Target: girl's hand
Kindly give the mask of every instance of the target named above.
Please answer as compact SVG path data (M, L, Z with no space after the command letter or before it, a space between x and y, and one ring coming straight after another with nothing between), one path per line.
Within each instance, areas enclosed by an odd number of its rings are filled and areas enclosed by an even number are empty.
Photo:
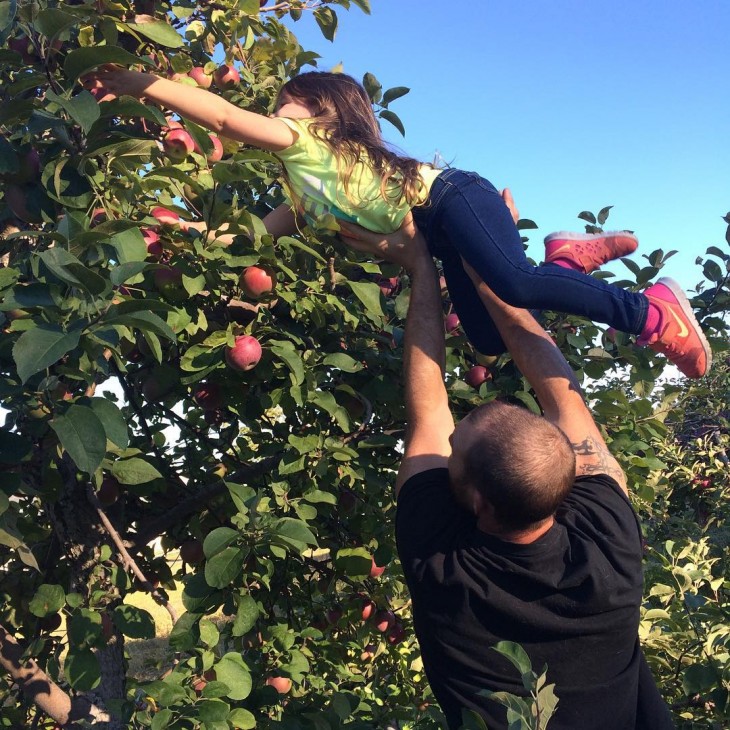
M409 212L398 230L390 234L375 233L355 224L339 221L340 229L340 238L347 244L356 249L369 254L375 258L381 258L400 265L410 270L422 259L431 260L425 240L417 228L413 220L412 214Z
M138 98L142 97L147 87L153 83L157 77L147 73L128 70L114 64L106 64L87 74L80 79L83 86L97 97L106 100L123 95L128 95Z

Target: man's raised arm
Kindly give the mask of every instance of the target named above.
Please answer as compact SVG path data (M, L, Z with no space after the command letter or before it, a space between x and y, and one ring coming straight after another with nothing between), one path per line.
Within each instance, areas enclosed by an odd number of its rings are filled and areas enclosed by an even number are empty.
M469 266L464 262L465 267L517 366L535 391L546 418L563 431L571 443L576 456L576 475L606 474L615 479L623 491L627 491L625 475L606 445L602 435L585 403L580 387L572 370L557 346L529 312L512 307L499 299Z
M437 272L424 240L410 220L400 230L386 239L349 225L342 225L341 235L351 246L399 264L408 270L411 281L411 293L404 338L404 371L406 416L407 424L404 456L396 482L396 495L408 478L428 469L446 467L451 450L449 439L454 427L443 379L445 360L445 334L440 292Z

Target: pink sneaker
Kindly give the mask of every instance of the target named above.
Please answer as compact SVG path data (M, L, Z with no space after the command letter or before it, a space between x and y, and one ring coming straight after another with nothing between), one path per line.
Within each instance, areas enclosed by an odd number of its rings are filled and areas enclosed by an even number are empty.
M708 372L712 363L712 351L694 315L690 302L678 283L670 278L662 278L643 292L654 306L659 310L659 322L653 331L642 332L637 342L665 355L688 378L701 378Z
M563 231L550 234L545 238L545 263L551 263L558 259L564 259L572 263L576 268L587 275L608 261L628 255L634 252L638 246L638 240L633 234L627 231L620 231L591 234L583 234Z

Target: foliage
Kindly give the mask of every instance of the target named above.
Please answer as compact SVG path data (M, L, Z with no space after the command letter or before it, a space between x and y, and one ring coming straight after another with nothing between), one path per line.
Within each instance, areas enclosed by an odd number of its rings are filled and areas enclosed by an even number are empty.
M22 4L0 1L1 132L0 398L7 413L0 449L5 475L0 493L1 624L10 630L54 681L108 708L117 718L108 726L164 728L373 727L395 722L420 728L435 727L443 717L433 703L413 635L407 591L394 553L392 483L403 425L400 345L409 293L408 279L390 265L363 262L322 231L308 229L274 243L260 219L282 200L275 157L223 141L224 159L209 163L212 144L205 132L185 121L200 150L175 163L160 145L168 121L162 111L126 98L98 102L78 85L78 75L100 62L145 63L173 76L202 65L210 73L222 57L240 71L242 83L220 93L246 109L270 112L280 82L318 59L301 47L290 29L302 14L312 12L326 38L335 37L339 9L368 9L367 0L291 0L262 9L256 1L155 4L142 0ZM720 367L717 382L652 389L664 362L622 340L598 346L599 329L579 319L550 316L545 322L580 375L598 381L590 395L637 492L650 546L642 634L669 697L689 721L723 717L727 706L726 602L726 471L716 465L728 431L691 435L689 423L663 412L673 402L677 413L719 415L728 373ZM151 683L125 673L124 639L152 636L152 616L126 602L135 591L148 590L163 604L166 590L182 583L185 609L169 637L178 659ZM495 378L474 391L461 376L479 357L456 329L448 338L448 387L456 415L498 394L538 407L507 355L489 363ZM704 279L693 298L718 353L727 347L728 254L714 247L700 263ZM29 726L38 710L19 700L8 677L0 677L1 727ZM233 244L160 223L151 213L159 205L214 229L227 222ZM244 372L226 364L225 350L242 334L256 336L264 351L256 367ZM270 267L278 279L274 293L256 300L244 294L239 276L256 263ZM389 104L408 91L403 86L386 90L369 74L364 80L382 120L403 127ZM638 289L656 276L669 255L655 250L642 268L629 261L625 286ZM695 495L686 479L702 456L717 512L696 521L710 494ZM389 615L384 633L364 613L369 600ZM155 539L165 551L190 550L181 568L155 553ZM291 690L279 692L273 678L291 679ZM589 221L589 225L604 225L608 208ZM147 246L158 235L161 251Z

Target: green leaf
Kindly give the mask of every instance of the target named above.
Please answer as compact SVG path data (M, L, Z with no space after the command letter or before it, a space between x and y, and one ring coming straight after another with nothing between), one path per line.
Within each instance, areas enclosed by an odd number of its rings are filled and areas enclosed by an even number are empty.
M84 90L74 97L67 99L54 93L50 90L46 92L46 97L50 100L60 105L79 126L87 133L100 116L99 105L95 99L88 91Z
M329 41L333 41L336 34L338 23L337 16L331 8L327 7L321 7L314 12L315 19L324 37Z
M58 613L65 603L65 594L63 589L60 585L50 584L41 584L38 588L28 607L30 612L35 616L42 618L46 616Z
M157 44L165 46L169 48L178 48L183 46L184 42L181 36L167 23L161 20L155 20L155 21L143 23L130 23L126 24L132 32L136 32L148 38Z
M233 700L242 700L249 696L252 688L252 679L248 668L240 654L231 652L224 655L219 662L215 664L216 679L228 685L229 690L226 696Z
M17 10L17 1L15 0L6 1L0 2L0 34L4 34L5 30L8 29L15 17ZM6 38L2 38L3 43Z
M390 110L386 109L380 111L378 116L386 120L390 123L399 131L401 135L405 137L405 129L403 124L398 115Z
M92 294L101 294L107 288L107 283L104 278L81 263L78 258L63 248L55 247L45 251L38 255L48 269L60 280L71 286L82 288Z
M173 717L173 713L172 710L166 708L160 710L155 713L150 726L152 730L163 730L168 727Z
M175 334L168 324L157 315L152 312L146 311L136 312L109 316L104 320L106 324L120 324L141 330L142 332L149 331L164 337L174 342L177 339ZM110 310L110 315L113 311L114 310Z
M304 521L284 517L275 522L272 528L273 535L277 541L293 547L301 551L308 545L317 545L316 538Z
M237 4L238 8L242 14L249 15L259 15L260 5L259 0L238 0Z
M233 636L242 636L253 628L259 616L259 609L257 604L251 595L243 595L239 597L236 617L233 624L232 630Z
M146 610L134 606L122 604L118 606L114 609L113 618L114 623L124 636L136 639L150 639L155 637L155 621L152 615Z
M382 102L385 105L409 93L411 88L399 86L388 89L383 95Z
M529 410L538 415L541 415L541 411L539 405L531 394L525 391L518 391L514 393L514 397L519 400L527 406Z
M206 558L211 558L216 555L236 541L240 538L240 533L236 530L226 527L219 527L210 532L205 538L203 544L203 548Z
M283 236L277 239L277 246L280 247L282 246L292 248L296 248L304 251L313 257L321 263L326 265L327 261L315 250L297 239L287 236Z
M57 435L63 447L81 471L92 474L99 468L106 452L106 436L102 422L91 408L79 405L71 405L65 414L56 416L50 424Z
M100 668L98 660L92 651L87 649L77 650L71 647L66 656L64 663L64 673L65 677L73 689L80 691L88 691L98 686L100 679Z
M382 294L379 286L375 282L348 281L348 284L357 298L358 298L370 313L382 317L384 316L382 305Z
M507 641L500 641L492 648L510 661L518 670L523 677L532 672L532 666L529 657L523 648L518 643Z
M235 708L228 716L228 722L235 730L253 730L256 726L256 718L250 711L243 708Z
M113 285L118 286L138 275L149 267L149 263L144 261L132 261L116 266L111 269L110 280Z
M716 670L707 664L694 664L685 668L683 673L682 684L683 689L686 695L690 696L701 692L719 684L720 678Z
M83 405L89 405L101 422L107 439L122 449L126 449L129 444L129 437L127 423L121 411L113 402L106 398L102 397L93 397L79 402Z
M172 629L168 638L171 648L176 651L188 651L196 647L200 637L199 627L198 623L200 618L199 614L187 612L179 617Z
M198 716L208 730L214 730L213 725L217 723L222 723L227 727L226 719L230 710L230 706L221 700L217 699L206 699L197 703Z
M339 575L346 575L350 578L361 579L369 576L372 565L372 557L369 551L364 548L345 548L337 551L335 559L335 565Z
M144 262L148 254L145 242L141 232L138 228L129 228L129 229L116 233L109 238L109 243L114 247L120 266L132 262Z
M64 65L64 69L67 76L72 79L76 79L85 73L101 65L108 63L114 63L126 66L132 66L142 64L154 68L153 61L145 57L132 54L116 46L98 46L80 48L70 52L66 58Z
M47 38L52 39L56 37L65 30L80 23L79 18L56 8L47 8L40 11L34 23L35 29ZM0 21L0 28L2 23Z
M363 12L369 15L371 14L370 0L351 0L353 4L360 8Z
M613 206L608 206L601 209L598 214L597 219L598 225L603 226L603 225L609 217L609 213Z
M596 219L594 215L589 211L583 211L576 216L582 220L584 220L591 224L596 224Z
M299 385L304 382L304 366L301 358L289 341L270 341L270 351L277 357L284 361L292 373L292 378L295 384Z
M323 363L324 365L335 368L343 372L351 373L358 372L364 368L362 363L349 355L342 353L333 353L324 358Z
M236 577L240 576L247 553L236 547L229 547L207 560L205 567L205 579L208 585L215 588L226 588Z
M112 474L121 484L132 485L144 484L157 479L162 478L162 474L151 464L142 458L136 457L125 459L120 459L115 461L112 466Z
M80 330L65 332L58 325L42 324L23 333L15 344L12 352L16 365L18 374L23 384L34 374L54 364L66 354L78 346L80 338Z

